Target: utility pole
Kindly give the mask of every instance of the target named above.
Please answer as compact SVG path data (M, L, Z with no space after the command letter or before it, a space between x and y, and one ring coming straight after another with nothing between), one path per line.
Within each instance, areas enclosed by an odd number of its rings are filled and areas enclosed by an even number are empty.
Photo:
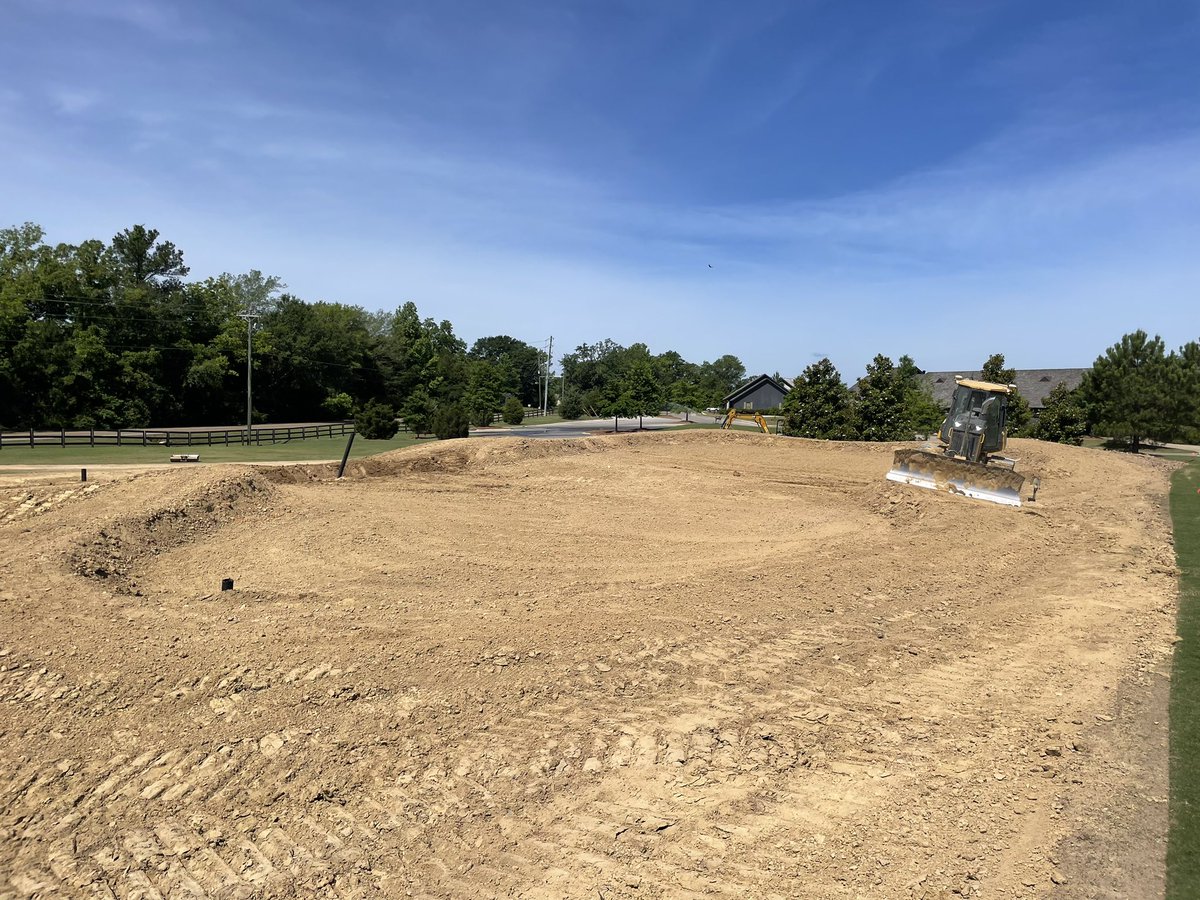
M553 337L548 338L548 346L546 360L546 370L543 397L542 409L543 415L548 415L548 392L551 375Z
M252 428L252 333L254 321L261 317L258 315L247 313L238 315L247 321L247 381L246 420L247 424L246 433L246 442L249 446L253 438Z

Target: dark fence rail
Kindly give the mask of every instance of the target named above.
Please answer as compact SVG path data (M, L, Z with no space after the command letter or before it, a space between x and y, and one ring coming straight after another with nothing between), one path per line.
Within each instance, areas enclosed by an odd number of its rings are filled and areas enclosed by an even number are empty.
M148 446L187 447L243 444L250 443L258 445L313 438L344 436L354 431L354 424L351 420L342 422L274 425L254 425L248 436L246 428L194 428L87 430L37 430L0 432L0 448L16 446Z

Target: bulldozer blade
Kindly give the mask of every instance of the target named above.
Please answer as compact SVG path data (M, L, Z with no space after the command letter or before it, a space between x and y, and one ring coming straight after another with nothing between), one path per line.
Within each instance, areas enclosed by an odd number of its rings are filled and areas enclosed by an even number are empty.
M946 456L939 452L916 449L895 450L893 468L886 474L888 480L934 490L940 490L990 502L1021 507L1021 492L1024 482L1024 476L1007 469L999 469Z

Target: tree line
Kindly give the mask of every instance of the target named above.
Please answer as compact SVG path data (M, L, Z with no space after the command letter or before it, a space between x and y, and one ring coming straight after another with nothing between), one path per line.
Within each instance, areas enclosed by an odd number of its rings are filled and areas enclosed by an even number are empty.
M125 428L231 424L245 419L247 352L253 355L253 418L258 423L358 417L375 436L386 434L398 413L412 430L452 436L503 413L510 421L543 397L544 353L523 341L503 334L481 338L468 347L449 322L421 316L411 301L390 312L372 312L345 303L301 300L279 278L254 271L189 281L183 252L153 229L137 224L106 240L49 244L42 227L30 223L0 230L0 428ZM562 359L563 373L550 382L551 408L564 384L563 413L568 416L656 414L666 402L713 406L746 375L735 356L693 365L673 351L652 356L643 344L624 347L608 340L582 345Z
M1080 444L1086 435L1110 438L1113 443L1137 452L1146 440L1200 442L1200 343L1192 341L1169 353L1163 341L1140 330L1126 335L1100 355L1074 390L1061 383L1051 391L1039 416L1035 419L1026 399L1015 390L1010 394L1007 425L1010 436L1031 437L1049 441ZM903 356L896 365L887 356L877 355L852 389L846 385L835 366L826 358L810 365L796 379L782 406L784 433L794 436L838 440L896 441L935 431L945 416L911 357ZM981 380L1011 385L1016 371L1006 366L1004 354L992 354L982 365Z
M126 428L229 424L244 420L248 338L254 361L254 420L272 422L357 417L373 437L393 433L397 414L415 431L453 437L502 413L511 422L542 398L544 357L539 349L506 334L481 338L468 347L448 321L422 317L412 301L384 313L336 302L308 302L288 292L282 280L255 270L191 281L182 251L155 230L137 224L106 241L48 244L40 226L28 224L0 230L0 428ZM1168 353L1161 339L1138 330L1101 353L1077 389L1056 388L1036 422L1019 394L1010 398L1009 433L1078 444L1086 433L1108 437L1138 449L1145 440L1200 440L1200 344L1194 341ZM546 394L565 418L652 415L666 408L713 408L746 379L745 365L733 354L694 364L673 350L653 355L646 344L583 343L565 356ZM912 358L877 355L851 391L828 358L809 365L796 379L783 407L785 433L825 439L904 440L935 430L943 417ZM982 365L984 379L1009 384L1016 373L995 353Z

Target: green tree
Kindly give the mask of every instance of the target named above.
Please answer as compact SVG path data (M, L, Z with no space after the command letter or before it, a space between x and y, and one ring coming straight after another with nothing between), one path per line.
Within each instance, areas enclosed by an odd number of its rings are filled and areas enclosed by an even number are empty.
M1032 412L1027 401L1014 387L1008 396L1006 414L1006 432L1013 436L1024 434L1030 430L1032 421ZM989 382L1008 385L1015 383L1016 369L1005 366L1005 355L998 353L990 355L982 367L981 380Z
M343 420L353 415L354 407L354 400L350 395L344 392L332 393L322 402L322 410L333 418Z
M613 400L609 402L605 409L606 414L614 417L614 431L619 433L619 418L631 418L638 415L638 406L632 394L627 391L616 396Z
M1170 399L1172 431L1177 439L1191 443L1200 442L1200 342L1190 341L1169 357L1169 383L1168 394Z
M504 380L501 374L501 365L476 359L467 362L469 374L463 404L471 424L481 427L489 426L493 421L495 413L499 412L503 402ZM511 371L511 366L506 367Z
M705 406L718 406L723 398L746 380L746 370L740 359L731 354L726 354L711 362L705 361L699 368L698 379L705 392Z
M662 393L655 378L650 364L645 360L638 360L631 365L622 385L621 397L628 395L630 402L631 415L637 415L639 419L639 431L642 427L642 418L646 415L657 415L662 409Z
M469 436L470 419L465 409L457 403L450 403L439 406L433 418L433 432L439 440L465 438Z
M1096 360L1091 370L1085 373L1081 387L1083 400L1087 404L1093 433L1127 442L1135 454L1146 439L1165 440L1172 437L1175 413L1169 393L1170 367L1162 340L1157 336L1152 339L1142 330L1126 335Z
M560 415L566 420L576 420L582 417L585 411L579 391L569 386L564 394L559 410Z
M515 396L509 396L505 402L502 413L502 418L505 423L509 425L520 425L523 421L525 412L523 405L519 399Z
M906 379L900 376L890 358L880 354L875 357L867 367L865 376L858 381L858 389L851 406L851 424L855 438L868 441L911 440L913 435L910 419L910 411L907 407L907 390Z
M424 388L418 387L411 392L405 400L399 411L400 416L407 429L419 437L432 431L433 419L436 408L432 399Z
M390 405L376 401L369 401L358 413L355 418L355 431L364 438L370 440L387 440L395 436L399 429L395 411Z
M168 291L180 289L182 285L182 278L190 272L183 259L183 254L170 241L159 241L159 231L138 224L113 236L107 255L112 269L120 283L130 286L153 285L160 289Z
M498 335L477 339L467 355L472 359L484 361L497 365L507 365L502 371L507 377L501 387L503 393L516 395L523 404L531 407L540 405L540 382L545 355L536 348L518 339L505 335Z
M923 374L910 356L906 355L900 358L894 374L903 409L902 424L900 432L902 440L911 440L915 434L928 434L937 430L944 418L944 413L934 399L930 387L918 377Z
M1077 445L1080 445L1088 430L1088 413L1078 390L1069 390L1065 384L1059 384L1047 396L1044 409L1034 425L1032 436L1040 440Z
M850 393L836 368L827 357L807 367L795 381L792 390L784 397L783 405L783 434L801 437L840 440L846 438L849 430Z

